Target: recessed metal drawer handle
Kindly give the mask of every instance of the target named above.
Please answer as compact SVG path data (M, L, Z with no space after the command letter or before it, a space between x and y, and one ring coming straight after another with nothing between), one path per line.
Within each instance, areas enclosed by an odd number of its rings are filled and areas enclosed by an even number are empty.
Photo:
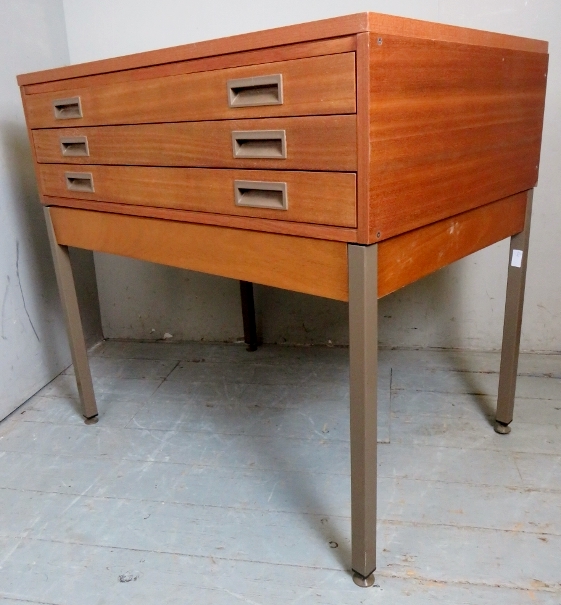
M89 148L87 138L86 136L80 136L76 137L60 137L60 143L62 155L67 157L70 156L80 156L85 157L89 156Z
M284 159L287 157L286 143L286 130L258 130L254 131L232 131L232 140L233 154L234 158L261 158Z
M229 80L227 84L228 102L230 107L240 107L270 105L283 104L283 97L282 74L274 74L276 75L261 76L250 78Z
M234 180L235 206L262 208L284 210L288 210L287 186L286 182L274 182L246 181Z
M93 173L79 172L65 172L65 177L67 189L71 191L86 192L94 192Z
M81 118L83 117L80 96L70 98L54 100L53 103L53 110L55 119L70 119Z

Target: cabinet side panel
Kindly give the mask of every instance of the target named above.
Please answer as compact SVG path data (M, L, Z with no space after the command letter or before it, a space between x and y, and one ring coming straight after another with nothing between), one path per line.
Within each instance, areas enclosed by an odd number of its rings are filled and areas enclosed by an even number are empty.
M378 294L382 297L466 256L519 232L523 229L527 195L523 192L485 205L383 241L379 247L379 265Z
M370 48L370 142L371 148L369 241L379 241L534 187L537 181L546 83L547 55L537 53L381 35L381 44L373 32Z

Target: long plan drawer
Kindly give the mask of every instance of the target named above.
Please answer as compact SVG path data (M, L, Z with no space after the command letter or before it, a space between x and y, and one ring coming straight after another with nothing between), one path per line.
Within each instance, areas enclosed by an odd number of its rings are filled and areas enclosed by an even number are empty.
M33 129L38 128L171 122L259 117L342 114L356 113L355 52L256 65L136 81L130 81L65 90L62 98L60 91L30 95L26 105L28 125Z
M100 201L131 205L169 208L194 211L257 217L289 221L349 227L356 227L356 175L352 173L340 173L297 171L230 170L212 169L140 167L88 165L78 167L70 165L43 164L39 166L42 193L47 196Z
M41 163L108 164L160 166L190 166L236 168L259 168L343 171L357 171L356 115L343 115L218 121L54 129L38 129L33 132L37 160Z

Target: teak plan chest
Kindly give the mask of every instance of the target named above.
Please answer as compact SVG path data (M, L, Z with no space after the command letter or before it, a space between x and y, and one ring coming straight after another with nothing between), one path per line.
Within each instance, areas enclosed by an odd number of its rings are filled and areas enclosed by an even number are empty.
M512 422L533 187L537 183L548 59L546 42L370 13L359 14L18 76L69 333L80 393L87 422L98 419L68 254L68 245L112 253L232 278L240 280L246 342L256 345L252 287L254 282L349 302L352 519L352 567L356 584L371 586L375 567L377 300L435 270L509 236L511 244L496 430L506 435Z

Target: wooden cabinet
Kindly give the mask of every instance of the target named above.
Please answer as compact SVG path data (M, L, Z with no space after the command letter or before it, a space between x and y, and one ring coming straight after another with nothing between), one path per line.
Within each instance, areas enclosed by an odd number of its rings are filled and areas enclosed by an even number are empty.
M27 120L35 151L43 204L161 217L161 209L173 210L173 220L193 221L365 244L379 242L531 189L537 180L547 65L546 45L538 41L369 14L364 14L254 34L20 76ZM252 193L245 198L256 207L237 205L236 180L285 184L287 203L266 204L266 198L282 198L278 193ZM96 189L80 191L68 184L65 173L91 173ZM238 217L254 217L256 223L239 222ZM210 195L202 197L197 181ZM164 170L160 168L192 168L198 170Z
M531 207L531 190L537 183L548 59L546 42L369 13L365 13L23 75L18 77L63 301L65 306L84 413L88 421L98 417L66 247L82 247L288 289L349 302L353 563L359 585L370 585L375 564L376 404L377 299L435 270L511 235L511 249L523 261L510 265L496 430L505 434L512 417Z

